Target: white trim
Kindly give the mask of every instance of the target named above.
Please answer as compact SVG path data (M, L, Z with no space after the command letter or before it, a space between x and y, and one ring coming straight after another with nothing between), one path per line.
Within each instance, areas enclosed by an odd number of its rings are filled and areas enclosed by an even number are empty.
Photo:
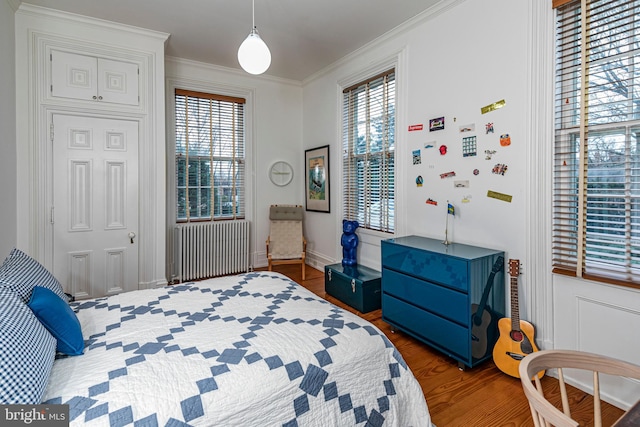
M441 0L429 8L406 21L389 31L326 67L306 78L302 81L302 85L304 86L345 64L349 63L364 53L374 49L383 43L398 36L415 27L434 19L440 15L462 3L468 0Z
M324 267L328 265L334 264L339 262L342 260L335 260L327 257L323 254L316 252L307 250L306 259L306 264L324 273Z
M403 182L406 172L398 160L406 156L405 150L407 133L397 131L406 123L408 99L407 86L407 57L406 46L358 71L338 79L336 89L337 110L336 149L332 150L335 153L332 160L340 173L336 176L344 177L342 158L343 124L342 116L343 112L343 90L359 82L393 68L395 72L396 108L395 113L396 139L394 143L395 151L395 181L396 185L395 192L394 234L379 232L374 230L360 229L357 233L362 236L361 243L380 247L380 240L392 238L406 229L406 220L400 221L397 212L407 210L398 208L400 201L404 200L404 186L398 187L397 182ZM336 243L336 254L342 254L341 242L343 202L344 194L342 185L338 185L339 189L336 191L334 186L334 197L337 215L335 217L337 234ZM366 264L377 266L378 262L371 260Z
M113 30L126 36L131 37L131 36L148 38L165 43L171 34L114 22L110 21L57 10L27 3L21 3L19 8L22 15L40 18L46 15L46 20L50 22L56 22L63 25L71 23L82 26L89 30L95 30L97 26L103 29Z
M164 110L164 66L163 49L166 35L128 27L60 12L49 14L51 10L23 4L16 13L16 89L25 96L16 99L17 122L16 129L18 174L17 182L28 187L28 194L21 190L17 202L17 245L24 248L48 268L52 267L53 239L49 215L52 205L51 172L50 115L55 111L110 117L123 117L140 121L139 185L146 190L140 194L139 247L139 266L138 287L166 284L165 269L165 191ZM129 106L94 104L89 101L58 99L49 96L50 64L48 53L52 47L66 49L85 54L103 54L113 58L137 63L140 71L140 106ZM119 39L124 39L120 45L114 45Z
M243 98L246 100L244 121L245 125L245 218L252 224L256 224L256 210L257 202L255 169L257 171L256 146L256 140L255 99L255 90L251 88L229 85L218 84L213 82L181 77L167 77L166 82L166 147L167 159L166 216L167 220L166 225L167 237L166 241L167 265L167 277L171 277L173 271L174 249L173 229L176 223L175 174L175 165L173 161L175 150L175 89L183 89ZM258 232L257 227L253 226L250 231L250 253L255 253L255 244ZM255 259L250 268L257 263Z
M17 11L20 6L21 2L21 0L6 0L7 3L11 8L14 12Z
M212 71L228 73L242 77L247 77L248 75L244 70L207 63L182 58L167 56L164 61L182 65L194 69L200 69ZM266 74L262 74L260 75L251 75L251 80L259 80L272 82L280 84L289 85L297 87L302 87L302 83L300 81L277 77Z
M527 312L536 327L536 337L540 348L553 348L553 302L551 264L551 211L553 167L553 137L554 37L554 12L547 2L531 1L529 5L529 40L527 40L529 65L525 69L530 70L524 81L529 82L528 92L531 102L527 103L525 112L526 118L528 157L526 173L527 193L525 211L526 236L525 273L522 278Z

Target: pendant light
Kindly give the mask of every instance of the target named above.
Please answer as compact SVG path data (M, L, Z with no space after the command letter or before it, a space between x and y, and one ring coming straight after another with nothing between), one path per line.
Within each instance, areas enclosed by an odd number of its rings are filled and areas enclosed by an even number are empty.
M240 46L237 54L240 65L248 73L257 75L263 73L269 68L271 61L271 55L269 49L258 33L255 23L255 0L252 0L252 14L253 26L250 33Z

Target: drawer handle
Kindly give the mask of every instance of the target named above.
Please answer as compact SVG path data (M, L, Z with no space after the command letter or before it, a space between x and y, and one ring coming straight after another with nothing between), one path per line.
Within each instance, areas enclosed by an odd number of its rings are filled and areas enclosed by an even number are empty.
M331 281L331 276L332 270L329 269L328 272L328 280Z
M351 282L352 292L355 293L355 289L356 285L355 279L352 279Z

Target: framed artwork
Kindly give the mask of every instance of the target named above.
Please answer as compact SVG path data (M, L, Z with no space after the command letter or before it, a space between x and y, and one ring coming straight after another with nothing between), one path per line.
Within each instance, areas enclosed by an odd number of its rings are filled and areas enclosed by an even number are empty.
M329 163L329 145L321 147L305 150L305 174L306 210L330 213L330 194L329 190L330 186Z

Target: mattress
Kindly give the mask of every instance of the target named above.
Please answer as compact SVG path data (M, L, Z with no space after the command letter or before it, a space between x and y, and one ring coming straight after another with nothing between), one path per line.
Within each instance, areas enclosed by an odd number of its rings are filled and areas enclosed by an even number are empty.
M84 355L56 358L42 403L69 405L72 426L313 426L431 426L430 417L421 388L400 354L382 332L369 322L331 304L281 274L270 272L256 272L155 289L143 290L73 303L85 340Z

